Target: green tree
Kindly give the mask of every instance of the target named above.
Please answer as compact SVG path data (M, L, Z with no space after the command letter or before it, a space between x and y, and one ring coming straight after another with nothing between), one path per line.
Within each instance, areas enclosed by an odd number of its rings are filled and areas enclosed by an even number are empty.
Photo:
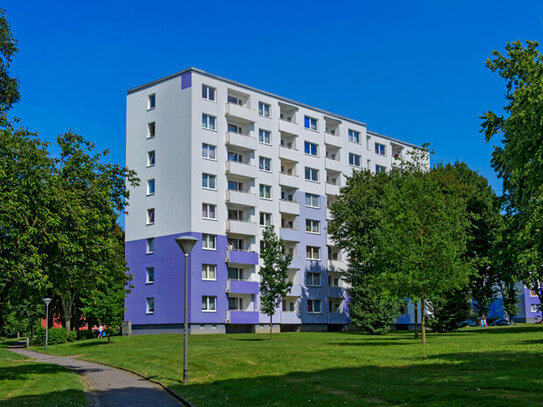
M17 43L12 34L11 29L6 17L6 11L0 8L0 126L4 126L7 121L7 113L15 103L19 101L20 96L18 88L18 83L16 79L9 76L9 70L14 54L18 52Z
M56 169L55 186L56 209L61 219L55 230L56 241L49 247L48 258L48 273L54 292L61 300L65 330L70 331L76 301L96 291L104 282L118 279L128 283L129 276L126 272L125 261L116 232L116 218L118 213L124 210L128 196L127 183L137 185L139 181L132 170L115 165L103 162L107 152L94 153L94 144L71 132L60 136L57 140L61 150Z
M292 282L288 278L287 270L292 260L292 255L287 253L281 241L275 232L274 227L270 225L265 228L263 232L263 247L260 254L263 264L260 268L260 303L261 312L270 317L270 341L272 338L272 319L276 309L280 306L282 298L287 295L292 286Z
M469 318L471 311L470 307L471 305L470 291L467 287L460 290L453 290L432 297L428 304L429 310L428 326L435 332L450 332L455 331L463 326L463 322Z
M508 232L513 232L515 241L511 246L515 249L507 254L515 256L509 262L522 267L520 274L524 282L537 292L541 302L543 298L542 275L543 231L541 227L541 217L543 201L543 127L543 56L538 48L539 44L534 41L527 41L524 47L520 41L505 44L506 55L494 50L491 59L487 60L486 67L504 79L506 87L506 104L503 109L503 114L489 111L484 114L482 128L487 141L500 136L501 145L494 147L491 164L503 181L504 196L503 205L507 216Z

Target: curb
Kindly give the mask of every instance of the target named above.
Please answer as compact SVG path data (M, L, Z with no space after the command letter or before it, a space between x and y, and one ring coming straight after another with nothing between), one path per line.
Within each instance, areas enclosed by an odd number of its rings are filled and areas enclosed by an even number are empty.
M94 363L113 368L125 371L139 377L143 378L143 379L161 387L172 396L176 399L180 401L184 406L189 407L196 407L176 392L160 382L145 376L139 373L126 368L112 365L104 363L81 358L80 360L86 361L92 363ZM33 351L51 356L57 356L53 355L47 353L31 349ZM66 357L71 357L70 355Z

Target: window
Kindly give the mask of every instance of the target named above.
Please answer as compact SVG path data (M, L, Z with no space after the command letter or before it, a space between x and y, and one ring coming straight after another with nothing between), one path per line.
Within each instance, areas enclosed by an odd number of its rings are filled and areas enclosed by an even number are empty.
M329 275L328 280L328 285L332 287L339 287L339 277L333 277Z
M242 132L242 128L239 126L234 124L228 123L227 127L227 131L230 133L234 133L241 134Z
M266 117L270 117L270 105L262 102L259 102L258 106L259 110L259 115L262 116Z
M265 144L271 144L271 132L266 130L260 129L259 130L259 142Z
M229 310L242 310L243 308L243 300L242 298L234 297L229 297L228 300L229 306Z
M202 98L211 101L215 101L215 95L216 89L212 87L206 85L202 85Z
M538 295L536 291L534 290L530 290L530 296L533 297L537 297Z
M307 128L311 130L317 131L317 119L307 116L305 116L304 119L304 124L305 128Z
M350 129L348 131L348 140L351 142L356 143L360 143L360 132Z
M203 173L202 174L202 187L208 189L216 189L216 176L211 174Z
M228 181L228 190L237 191L242 191L242 186L244 185L240 182L236 181Z
M216 280L216 265L206 264L202 264L202 279L205 280Z
M308 272L306 278L306 282L307 286L319 286L321 285L320 278L320 273L310 272Z
M216 117L206 114L202 114L202 127L206 129L215 130L216 126Z
M244 250L245 245L244 244L244 239L230 238L228 240L228 250L235 250L237 251Z
M305 196L305 204L307 207L318 208L320 207L319 202L319 196L317 195L306 193Z
M147 267L146 270L146 284L150 284L154 283L154 267Z
M260 212L260 225L263 226L267 226L271 225L271 213Z
M376 174L385 173L386 173L386 167L380 165L376 165L375 170Z
M148 167L156 165L155 164L155 152L154 150L152 151L147 152L147 165Z
M154 224L155 220L155 209L153 208L149 209L147 209L147 216L146 221L147 225L149 225Z
M313 168L305 167L305 179L309 181L311 181L318 182L319 178L319 172L318 170Z
M243 163L243 155L239 153L235 152L228 152L228 161L231 161Z
M153 109L155 108L156 104L156 95L154 94L150 94L152 95L148 95L148 110Z
M262 184L260 184L259 187L259 194L260 198L267 199L271 199L271 186Z
M316 234L320 233L320 221L316 220L308 219L306 219L306 232L312 233L316 233Z
M293 301L282 300L282 311L285 312L294 312L295 310L295 302Z
M147 239L146 240L146 252L147 254L151 254L154 253L154 238L149 238Z
M340 313L341 311L341 307L342 301L340 300L329 300L329 311L333 313Z
M202 157L213 160L217 159L216 158L216 146L207 144L206 143L202 143Z
M530 307L530 311L533 313L537 313L538 311L538 304L531 304Z
M259 159L259 169L265 171L270 172L271 170L271 159L269 158L260 156Z
M202 234L202 247L203 249L212 250L216 250L216 235L206 234Z
M360 167L361 157L360 155L349 153L349 163L351 166Z
M320 248L318 247L310 246L306 246L306 259L313 260L320 260Z
M367 150L370 151L370 143L371 137L369 136L367 136L366 139Z
M317 156L318 154L318 146L317 144L306 141L304 143L304 151L306 155Z
M244 221L244 214L242 210L234 209L228 209L228 220Z
M241 99L237 97L232 95L228 95L227 100L228 103L239 104L237 105L242 105L242 101Z
M202 296L202 311L205 312L216 312L216 297L214 296Z
M147 195L154 195L155 193L155 180L153 179L149 179L151 180L147 180Z
M375 143L375 153L379 155L385 155L385 145L379 143Z
M231 280L243 280L243 271L241 268L233 267L228 267L228 279Z
M308 313L320 313L321 311L321 300L308 299L307 302L307 307Z
M154 297L147 297L146 300L146 314L154 314Z
M202 218L207 219L216 219L216 205L208 204L203 202L202 207Z
M148 139L153 138L155 137L156 131L156 124L155 122L151 122L147 124L147 137Z

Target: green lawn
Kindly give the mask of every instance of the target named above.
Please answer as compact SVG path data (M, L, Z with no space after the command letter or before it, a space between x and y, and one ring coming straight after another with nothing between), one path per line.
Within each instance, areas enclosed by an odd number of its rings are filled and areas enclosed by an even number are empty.
M26 357L13 353L5 348L10 342L2 342L0 346L0 405L8 407L31 406L53 407L58 406L87 406L87 401L79 376L62 367L50 364L32 362Z
M450 334L430 334L426 347L412 339L412 333L402 332L381 336L372 336L356 333L284 333L275 335L272 343L265 336L252 334L192 336L189 340L189 385L181 385L182 335L166 335L113 337L111 345L97 339L61 345L50 346L50 352L59 355L76 355L84 359L103 362L131 369L161 381L183 395L197 406L289 406L312 405L325 406L356 405L447 405L480 406L543 405L543 326L524 325L515 327L497 327L484 330L473 328Z

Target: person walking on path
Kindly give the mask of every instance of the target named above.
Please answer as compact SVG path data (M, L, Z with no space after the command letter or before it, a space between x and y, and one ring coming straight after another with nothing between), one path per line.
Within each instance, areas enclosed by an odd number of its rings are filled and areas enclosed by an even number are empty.
M101 325L100 324L99 329L98 338L102 338L103 336L103 326Z

